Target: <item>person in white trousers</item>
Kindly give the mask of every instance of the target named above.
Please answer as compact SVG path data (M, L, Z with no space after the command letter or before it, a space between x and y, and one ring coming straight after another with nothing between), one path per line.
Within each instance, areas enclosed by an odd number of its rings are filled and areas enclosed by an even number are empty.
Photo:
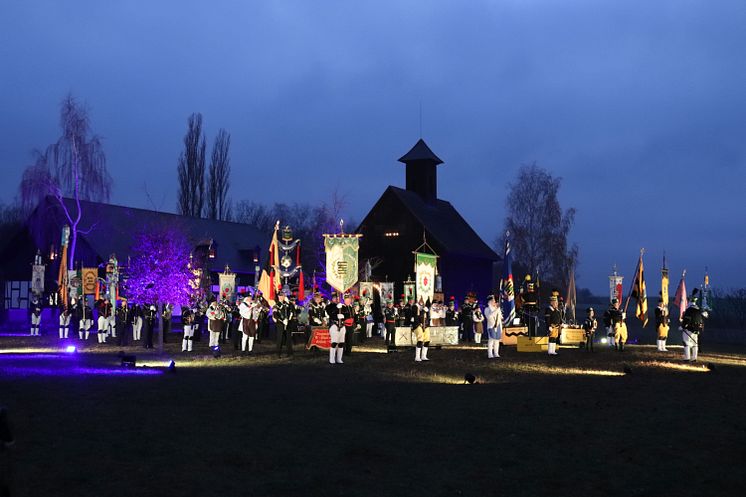
M61 310L59 318L59 339L67 339L69 334L69 330L71 318L70 309L65 305Z
M487 346L489 359L498 358L500 357L499 352L500 341L502 337L503 316L501 308L498 306L494 296L490 295L487 299L487 306L484 311L484 318L486 322L488 338L488 342Z

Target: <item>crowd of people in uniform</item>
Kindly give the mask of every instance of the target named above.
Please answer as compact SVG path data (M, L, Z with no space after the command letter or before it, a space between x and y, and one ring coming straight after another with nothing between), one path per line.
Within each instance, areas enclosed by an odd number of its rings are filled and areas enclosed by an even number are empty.
M270 321L274 324L278 356L292 356L294 333L302 334L307 342L314 327L327 328L330 334L329 363L342 365L344 354L352 352L353 342L360 342L380 334L389 351L396 350L395 329L408 326L414 338L415 362L429 361L430 328L437 326L458 327L460 341L487 345L487 358L500 358L499 351L504 327L512 324L505 321L499 300L490 294L483 307L473 296L467 296L457 309L454 296L445 303L439 300L426 302L402 295L397 305L392 299L385 300L379 312L375 312L372 299L332 293L328 300L317 292L306 302L299 301L289 292L279 290L273 307L258 290L234 301L213 299L204 306L181 306L181 322L183 327L182 352L194 352L194 342L200 340L204 329L209 333L209 347L215 351L223 344L231 342L235 350L247 355L253 352L255 342L270 337ZM92 307L82 297L59 309L59 339L70 339L70 329L77 330L79 340L86 341L95 333L98 343L104 344L111 340L122 346L129 345L130 339L152 349L155 329L159 327L165 340L171 330L173 306L165 303L159 311L155 304L130 304L123 298L115 309L109 298L98 299ZM548 336L548 355L557 356L562 328L568 324L564 303L558 292L553 291L543 314L543 327L539 318L539 297L528 276L519 296L519 322L527 327L529 336ZM696 288L680 321L685 360L697 361L699 336L703 330L707 312L699 307L700 296ZM609 346L623 353L628 337L626 316L618 299L613 298L601 318ZM669 309L661 299L655 310L657 350L665 353L670 325ZM595 310L590 306L581 325L585 336L584 349L593 353L599 324ZM30 336L40 336L42 304L35 294L30 305Z

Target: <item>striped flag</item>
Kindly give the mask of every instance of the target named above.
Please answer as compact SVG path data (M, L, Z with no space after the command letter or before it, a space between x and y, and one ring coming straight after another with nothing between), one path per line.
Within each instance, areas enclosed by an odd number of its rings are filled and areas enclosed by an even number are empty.
M684 270L680 281L677 288L674 299L674 306L678 307L680 312L679 319L681 320L686 309L688 305L687 293L685 280L686 270Z
M644 276L644 271L642 253L641 252L636 271L633 285L631 295L637 301L635 315L642 323L642 327L646 326L648 321L647 308L647 303L646 286Z
M500 281L500 295L502 302L501 304L503 317L503 326L511 325L516 314L515 309L515 296L514 283L512 271L511 254L511 249L507 235L506 237L503 275Z
M278 250L279 248L278 240L279 220L275 226L269 249L269 255L261 274L257 289L261 291L265 299L273 306L276 299L276 292L280 287L281 283L280 278L280 274Z

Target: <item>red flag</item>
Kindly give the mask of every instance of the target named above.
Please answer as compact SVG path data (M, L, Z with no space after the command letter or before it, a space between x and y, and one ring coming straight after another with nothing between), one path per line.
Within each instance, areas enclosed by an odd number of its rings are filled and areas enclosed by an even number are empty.
M688 305L687 293L686 288L685 279L686 271L684 271L676 291L674 299L674 306L678 307L680 312L680 321Z
M302 269L300 270L299 281L298 295L297 297L298 301L303 301L305 297L304 290L304 277Z
M269 256L264 268L261 273L258 288L272 306L274 304L276 293L280 286L278 255L278 245L277 232L279 228L279 221L275 226L269 249Z

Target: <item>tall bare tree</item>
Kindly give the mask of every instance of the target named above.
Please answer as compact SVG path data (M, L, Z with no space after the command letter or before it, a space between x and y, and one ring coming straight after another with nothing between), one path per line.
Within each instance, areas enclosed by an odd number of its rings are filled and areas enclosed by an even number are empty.
M61 103L60 115L61 137L43 152L36 151L35 163L27 167L23 174L21 183L19 187L22 207L29 210L45 195L51 194L57 199L71 229L69 260L74 261L78 233L80 229L83 213L80 200L105 202L110 198L112 181L107 169L101 138L92 133L87 109L68 93ZM70 207L63 201L66 196L73 199L74 205Z
M229 219L231 207L227 197L230 186L230 176L231 170L229 152L231 139L230 135L226 130L221 128L218 132L212 151L207 184L207 192L206 217L211 219L222 220Z
M561 288L566 288L570 268L576 266L578 255L577 245L568 246L567 238L574 221L575 209L571 208L563 211L559 203L558 192L561 185L561 178L554 177L546 170L534 164L521 166L515 183L508 184L509 192L506 206L508 214L505 221L505 231L509 232L513 251L514 263L518 270L534 274L539 273L541 279ZM502 236L494 245L500 254L505 244Z
M202 217L205 195L205 157L206 143L202 128L202 114L194 113L188 119L188 129L184 137L184 149L180 154L177 167L179 185L177 205L180 214L196 217Z

